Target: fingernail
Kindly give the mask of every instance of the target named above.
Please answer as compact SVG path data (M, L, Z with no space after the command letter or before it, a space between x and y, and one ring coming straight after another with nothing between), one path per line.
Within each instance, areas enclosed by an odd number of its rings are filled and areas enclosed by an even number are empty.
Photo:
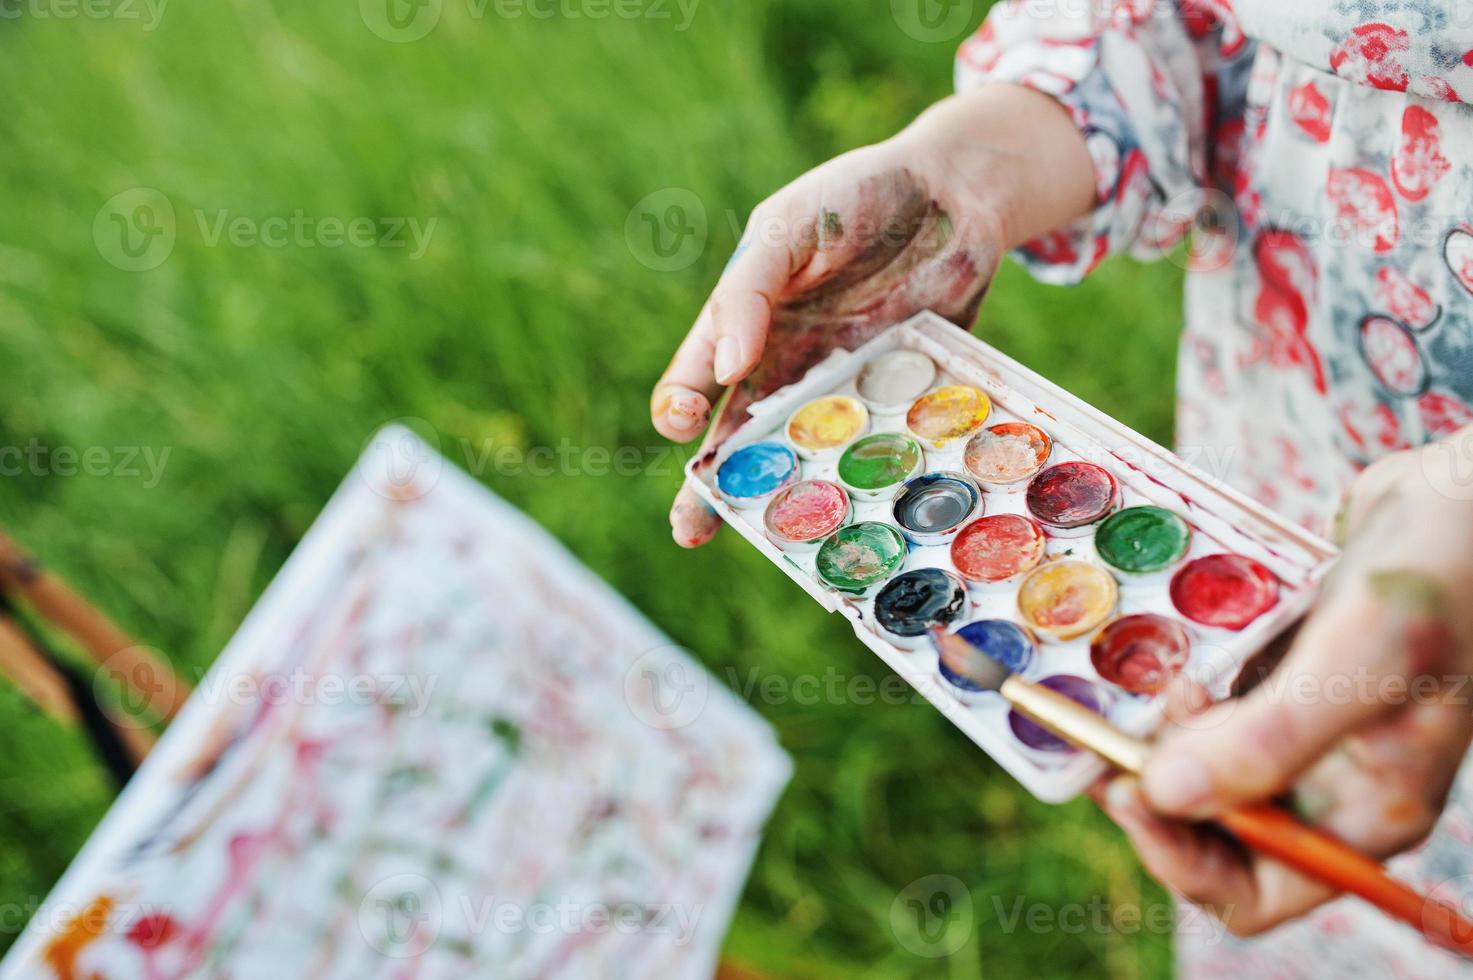
M1148 763L1142 783L1146 795L1155 808L1169 814L1188 816L1202 816L1196 811L1210 800L1212 785L1205 767L1190 756L1180 752L1159 754Z
M714 361L714 373L718 382L724 384L729 383L728 379L738 371L741 365L741 351L740 346L736 338L731 336L725 336L718 341L715 352Z
M720 517L708 506L698 498L682 498L676 501L670 513L672 536L676 543L685 548L692 548L700 546L714 536L720 525Z
M1110 781L1106 787L1106 802L1109 810L1117 817L1136 817L1143 807L1138 779L1127 776L1120 776Z
M692 396L684 396L673 400L667 412L667 416L672 424L679 429L687 430L697 427L704 419L705 413L701 408L697 399Z

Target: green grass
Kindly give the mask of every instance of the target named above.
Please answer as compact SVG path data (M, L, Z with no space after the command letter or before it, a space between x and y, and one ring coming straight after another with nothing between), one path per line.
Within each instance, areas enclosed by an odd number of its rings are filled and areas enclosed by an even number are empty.
M0 22L0 78L9 94L0 161L0 446L145 447L170 454L160 481L122 475L6 475L0 522L188 673L205 668L298 541L376 425L399 416L424 418L462 463L461 445L658 447L647 419L647 391L722 266L735 238L731 223L785 179L852 145L885 136L949 87L951 45L912 41L886 13L835 0L706 1L683 33L671 21L473 18L464 0L447 0L437 29L417 43L390 44L369 33L354 4L218 3L168 5L155 32L134 21L28 17ZM798 769L773 819L727 944L730 955L779 976L1165 976L1170 937L1151 933L1001 927L1019 895L1030 905L1164 903L1114 828L1085 801L1056 809L1035 802L926 705L763 703ZM481 475L490 488L525 509L723 678L814 673L886 676L849 633L732 534L697 554L667 544L664 515L679 478L672 467L637 477ZM1041 288L1009 266L984 309L980 331L1007 351L1159 440L1169 438L1179 279L1176 269L1112 262L1078 290ZM14 938L17 908L41 899L106 809L111 791L85 747L0 690L0 947ZM436 218L429 249L415 261L401 248L212 245L208 228L220 211L257 220L300 210L309 215ZM924 960L899 947L889 929L890 903L909 881L935 872L959 876L975 896L971 940L949 960ZM637 200L666 186L693 190L710 214L710 238L698 261L678 272L651 273L625 244L624 220ZM159 268L134 274L108 264L93 241L93 218L112 195L139 185L162 191L178 215L177 245Z

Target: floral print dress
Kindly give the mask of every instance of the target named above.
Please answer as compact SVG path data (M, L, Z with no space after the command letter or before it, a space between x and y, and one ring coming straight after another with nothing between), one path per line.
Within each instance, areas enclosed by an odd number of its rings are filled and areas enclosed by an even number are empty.
M1324 529L1340 495L1363 466L1382 455L1446 435L1473 419L1473 72L1473 2L1423 0L1005 0L961 47L955 64L959 89L993 81L1025 85L1057 97L1081 127L1096 167L1098 205L1085 220L1022 246L1017 256L1038 278L1072 284L1118 250L1151 259L1171 252L1190 230L1185 323L1178 368L1177 448L1200 467L1309 527ZM1196 977L1430 977L1473 974L1473 967L1425 945L1414 934L1353 899L1343 899L1257 939L1209 941L1209 932L1178 930L1179 972ZM1473 911L1473 769L1466 765L1430 841L1391 863L1396 873Z

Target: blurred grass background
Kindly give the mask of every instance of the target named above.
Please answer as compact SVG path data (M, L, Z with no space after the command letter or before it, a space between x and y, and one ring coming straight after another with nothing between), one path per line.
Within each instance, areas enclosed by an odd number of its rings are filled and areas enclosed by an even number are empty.
M409 44L376 36L370 2L167 4L156 22L141 1L99 17L54 17L64 4L39 0L0 24L0 79L9 93L0 160L0 445L167 450L163 475L5 475L0 523L191 675L206 668L381 422L406 415L427 420L457 463L498 446L659 447L646 415L648 390L726 260L746 211L785 180L841 150L888 135L949 89L951 55L962 31L934 43L910 37L889 10L832 0L700 0L685 31L678 6L668 19L502 16L511 7L447 0L432 32ZM1170 936L1147 930L1003 928L1016 901L1052 908L1098 900L1119 907L1166 902L1111 825L1086 801L1055 809L1035 802L926 705L762 703L798 769L773 820L727 942L728 956L780 977L1166 976ZM668 543L665 511L680 478L671 464L643 476L479 474L490 487L531 514L722 677L886 674L837 617L829 617L733 534L694 554ZM1180 272L1115 261L1073 291L1037 286L1009 264L984 307L979 330L996 345L1160 441L1169 441ZM112 790L83 742L56 729L0 684L0 949L8 945L107 808ZM222 211L256 221L299 211L314 217L410 217L437 222L422 258L401 247L237 246L206 233ZM947 960L924 960L900 948L888 927L891 902L907 882L937 872L961 877L975 896L975 922L967 945ZM93 237L94 217L114 194L141 186L160 190L177 213L177 244L158 269L129 273L108 262ZM625 239L626 216L646 194L673 186L694 191L709 213L709 238L697 261L675 272L651 272Z

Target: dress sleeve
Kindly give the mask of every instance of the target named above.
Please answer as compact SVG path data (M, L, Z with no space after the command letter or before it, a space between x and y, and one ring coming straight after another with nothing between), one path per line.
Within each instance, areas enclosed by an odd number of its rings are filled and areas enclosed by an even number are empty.
M987 83L1017 83L1051 95L1067 108L1084 135L1095 166L1098 202L1090 216L1020 246L1015 256L1040 280L1063 284L1077 282L1109 254L1125 250L1140 258L1157 258L1181 240L1214 184L1231 193L1231 171L1242 132L1251 44L1237 31L1223 0L1186 0L1170 5L1149 0L1064 4L1024 0L1007 0L995 6L977 33L963 42L955 62L958 92Z

